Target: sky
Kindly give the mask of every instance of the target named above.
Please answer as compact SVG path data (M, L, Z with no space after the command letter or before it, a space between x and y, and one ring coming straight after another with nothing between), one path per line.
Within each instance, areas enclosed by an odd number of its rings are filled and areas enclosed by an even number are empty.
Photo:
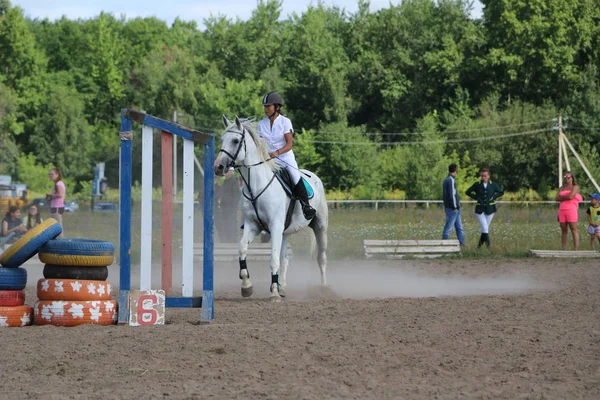
M204 27L203 20L212 15L223 15L234 20L238 17L245 21L251 16L252 10L256 7L257 1L253 0L113 0L12 0L11 3L22 8L27 16L34 19L42 19L46 18L53 20L66 16L70 19L84 19L96 17L101 11L109 12L118 17L124 15L129 18L154 16L171 24L178 15L184 21L196 20L199 27ZM282 14L283 18L295 12L300 14L311 4L316 4L316 0L283 0ZM335 5L351 13L356 11L358 0L321 0L324 5ZM371 11L388 7L390 3L398 4L400 0L370 0ZM478 0L474 0L472 16L478 19L481 15L482 5Z

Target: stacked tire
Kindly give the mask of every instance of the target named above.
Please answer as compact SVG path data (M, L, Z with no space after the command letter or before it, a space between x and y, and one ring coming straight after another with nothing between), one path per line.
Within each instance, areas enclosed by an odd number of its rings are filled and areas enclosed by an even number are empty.
M14 243L0 255L0 327L20 327L30 325L33 317L33 308L25 305L25 298L24 290L27 283L27 271L20 266L36 254L49 241L61 234L62 228L56 220L50 218L29 231Z
M37 291L38 300L34 307L34 321L36 325L74 326L86 324L109 325L116 323L117 317L117 303L112 299L113 291L113 285L106 281L108 274L108 268L114 260L114 245L107 241L83 239L59 239L49 241L40 249L39 258L45 265L43 273L44 279L38 280Z

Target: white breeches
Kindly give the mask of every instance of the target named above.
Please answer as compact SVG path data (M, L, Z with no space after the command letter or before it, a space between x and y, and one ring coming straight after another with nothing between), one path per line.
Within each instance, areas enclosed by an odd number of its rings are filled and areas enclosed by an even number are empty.
M291 149L290 151L279 156L275 161L279 165L284 168L286 168L295 185L300 181L301 176L299 171L298 166L294 154Z
M480 213L482 214L475 214L480 226L481 233L489 233L489 226L490 226L494 216L494 213L487 215L484 213Z

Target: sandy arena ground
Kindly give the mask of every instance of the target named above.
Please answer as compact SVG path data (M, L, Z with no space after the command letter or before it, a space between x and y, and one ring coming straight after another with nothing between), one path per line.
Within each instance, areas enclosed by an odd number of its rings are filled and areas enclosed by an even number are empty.
M461 399L600 399L600 263L596 260L513 259L485 261L338 261L329 263L331 293L318 291L318 270L315 266L293 260L289 280L289 298L280 304L267 301L269 276L265 266L249 263L256 290L252 299L240 299L236 265L219 265L216 279L216 322L199 326L199 310L167 310L167 326L133 328L128 326L59 328L52 326L0 329L0 399L9 399L291 399ZM34 284L41 275L41 265L29 265L28 304L34 304ZM113 269L111 279L118 282Z

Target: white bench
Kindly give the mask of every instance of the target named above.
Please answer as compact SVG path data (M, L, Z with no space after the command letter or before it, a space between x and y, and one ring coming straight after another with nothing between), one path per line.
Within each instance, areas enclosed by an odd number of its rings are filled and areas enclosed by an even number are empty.
M438 258L448 254L459 253L461 250L459 240L364 240L363 243L365 256L367 259L372 258L402 259L407 256L418 258Z
M600 257L600 252L596 251L575 251L553 250L530 250L529 255L533 257L548 258L596 258Z
M220 243L214 245L214 261L235 261L239 259L238 244L236 243ZM250 243L248 247L247 256L247 260L270 260L271 256L271 243ZM203 259L203 245L199 243L194 245L194 256L199 259ZM292 250L289 244L287 249L289 258L292 258Z

